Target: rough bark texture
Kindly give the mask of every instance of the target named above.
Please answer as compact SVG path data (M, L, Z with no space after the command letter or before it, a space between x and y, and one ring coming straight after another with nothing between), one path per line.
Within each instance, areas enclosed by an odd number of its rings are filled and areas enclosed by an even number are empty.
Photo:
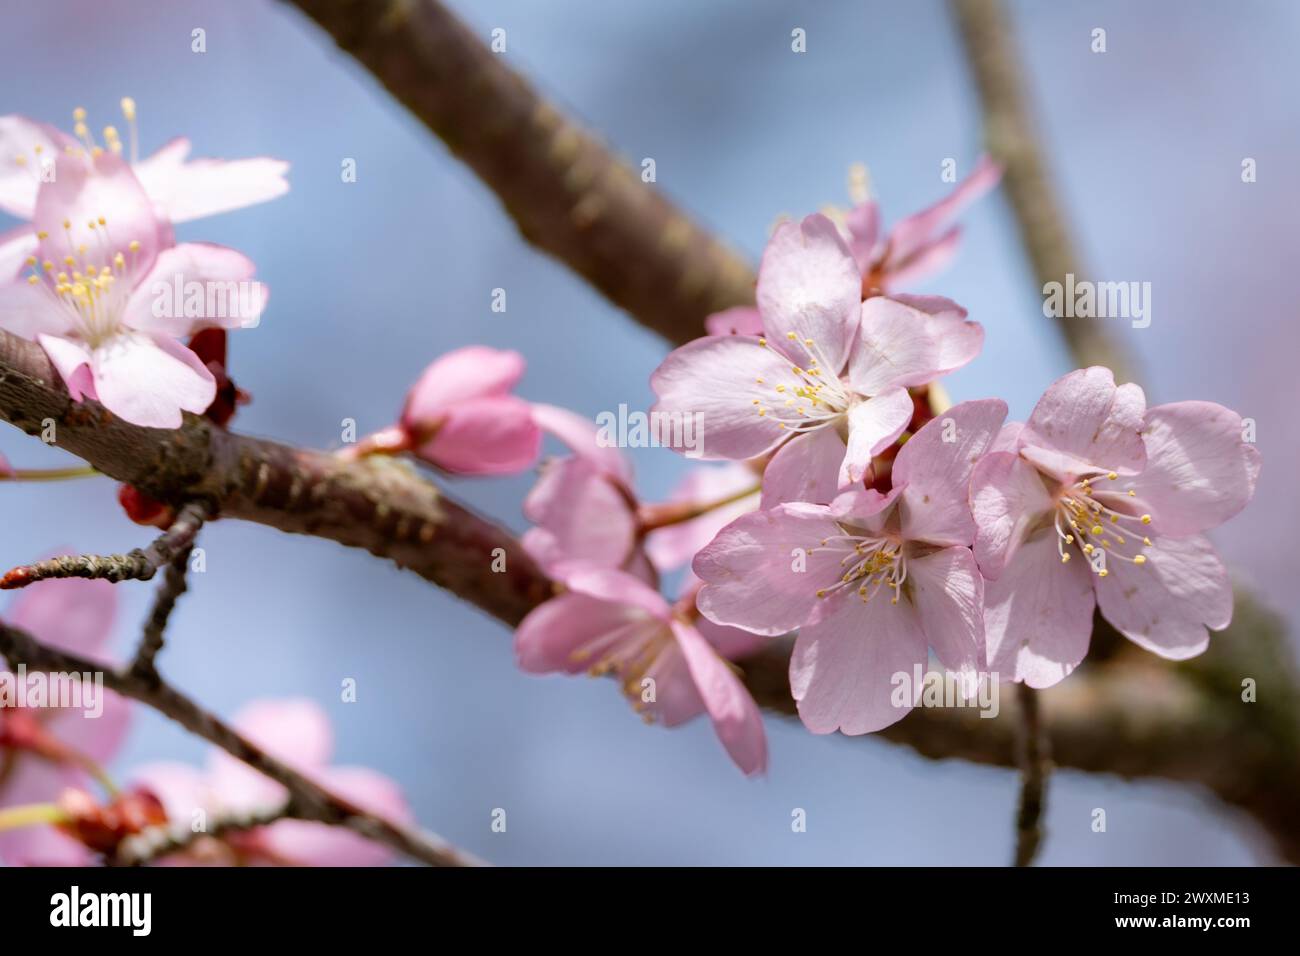
M197 497L208 501L222 516L253 521L284 531L318 536L389 559L478 606L511 627L554 589L509 533L445 496L435 484L404 463L381 459L346 462L335 456L226 432L190 415L178 431L139 428L116 419L94 403L72 404L40 347L0 331L0 417L38 434L46 419L54 424L56 442L112 477L135 484L155 498L178 505ZM1202 657L1175 666L1121 646L1090 661L1071 678L1042 696L1055 765L1128 777L1154 777L1199 784L1250 813L1271 833L1285 859L1300 860L1300 691L1279 621L1248 598L1239 596L1236 619ZM1004 694L1001 715L990 720L964 709L919 709L880 735L931 758L957 758L1015 768L1017 717L1014 701ZM789 716L796 712L788 684L789 642L775 641L760 654L741 663L747 685L763 708ZM1258 703L1242 702L1242 680L1258 682ZM507 571L491 570L502 548Z
M701 335L703 319L712 312L754 300L754 275L746 262L695 223L592 134L556 110L510 67L511 53L493 53L484 41L441 4L424 0L295 0L295 5L313 19L432 131L496 193L526 240L569 266L641 323L679 344Z

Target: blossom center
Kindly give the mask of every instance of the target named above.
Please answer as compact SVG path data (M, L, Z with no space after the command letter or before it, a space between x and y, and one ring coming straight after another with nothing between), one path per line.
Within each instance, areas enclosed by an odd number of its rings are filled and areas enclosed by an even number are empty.
M1057 493L1054 509L1054 525L1058 540L1058 550L1063 564L1071 559L1071 549L1077 549L1099 577L1108 577L1107 561L1118 560L1141 566L1148 562L1147 548L1154 546L1145 529L1152 521L1150 514L1133 514L1126 502L1136 494L1135 489L1113 490L1107 486L1119 478L1117 472L1098 472L1061 486Z
M126 302L134 285L140 242L134 239L122 246L115 241L104 216L87 220L90 242L75 241L72 221L64 220L63 227L69 252L59 264L47 259L39 263L35 256L29 256L25 263L33 270L26 281L47 291L54 308L63 313L77 334L92 348L96 348L119 332ZM44 242L49 234L42 230L37 237Z
M776 422L781 429L799 433L810 431L840 422L854 398L853 392L840 378L836 371L827 366L824 354L813 338L800 339L794 332L787 332L787 338L808 357L806 365L794 364L787 354L776 349L763 337L758 344L789 364L790 379L771 383L760 377L755 380L760 389L760 397L752 400L758 415Z
M809 550L810 554L817 550L843 553L840 562L842 572L839 580L830 586L816 589L817 598L823 599L840 590L854 590L862 603L869 603L883 587L891 591L890 604L898 604L900 590L907 577L907 563L902 543L887 536L867 534L842 527L842 534L822 539L817 547Z

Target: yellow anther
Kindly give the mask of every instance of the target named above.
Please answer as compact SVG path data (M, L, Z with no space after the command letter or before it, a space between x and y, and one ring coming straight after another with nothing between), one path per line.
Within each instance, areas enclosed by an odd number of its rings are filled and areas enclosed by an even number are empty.
M1065 543L1069 544L1074 542L1074 535L1066 535L1064 539Z
M1150 524L1152 520L1151 516L1148 514L1143 514L1140 519L1143 524Z
M138 252L140 248L140 244L138 240L133 240L128 244L128 248L132 253Z
M1148 536L1143 538L1144 545L1148 546L1148 547L1152 546L1152 543Z
M85 123L78 122L74 127L74 132L78 137L85 138L88 134L88 128Z
M759 341L760 346L766 346L767 342L766 338L760 337L758 341Z
M45 240L48 236L48 232L43 230L37 232L38 240Z
M1087 554L1091 554L1095 549L1092 544L1088 543L1083 545L1083 551Z
M1133 497L1137 494L1136 493L1134 489L1129 489L1127 493L1129 497Z
M1070 559L1070 555L1067 553L1061 554L1061 563L1068 563Z
M787 338L792 341L796 339L796 333L792 331L787 332Z
M1145 564L1147 559L1145 555L1139 554L1133 558L1135 564L1140 565Z
M64 219L62 225L65 230L71 229L71 221L68 219Z
M1099 577L1106 577L1108 574L1108 570L1103 568L1098 571Z
M816 592L816 596L819 598L824 598L826 594L825 589L818 589Z
M1095 525L1090 529L1090 533L1094 535L1100 535L1104 529L1099 525Z
M1107 478L1110 480L1117 480L1118 476L1116 472L1112 471L1107 474Z
M97 218L97 223L101 226L106 226L106 218L102 216Z
M73 117L75 122L83 122L86 118L87 114L85 109L79 106L73 110Z
M129 121L134 121L136 113L136 104L132 97L123 97L120 102L121 109L124 117Z
M813 339L807 337L804 341L804 345L811 347L815 344Z
M30 275L27 280L29 284L34 285L38 284L39 278L34 275Z
M33 256L28 256L26 260L25 259L25 264L30 267L36 265L37 259Z
M15 164L21 167L26 165L26 157L22 155L15 156Z

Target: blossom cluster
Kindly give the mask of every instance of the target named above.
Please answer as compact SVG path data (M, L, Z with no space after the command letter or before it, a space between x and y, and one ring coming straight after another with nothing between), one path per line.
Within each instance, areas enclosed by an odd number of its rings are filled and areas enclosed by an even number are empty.
M1203 533L1238 513L1252 497L1261 462L1239 415L1211 402L1189 401L1148 407L1142 390L1100 367L1075 370L1052 384L1023 423L1007 421L1008 406L997 397L949 404L938 380L978 357L985 332L955 301L901 290L949 261L961 233L951 222L965 205L997 184L1000 170L985 159L948 198L882 232L876 202L778 224L761 259L755 306L710 315L704 335L669 354L650 379L658 400L649 415L702 423L703 441L679 452L729 463L695 469L670 503L643 504L636 495L629 464L572 415L555 431L556 409L510 398L523 366L511 353L467 349L436 362L408 399L406 413L387 443L450 471L497 474L536 460L544 432L558 433L572 454L546 462L523 510L534 526L523 541L559 592L523 620L516 633L517 661L528 672L612 674L643 718L670 726L706 712L733 761L747 774L762 772L767 758L762 722L736 665L768 639L797 633L788 676L803 724L816 733L862 734L888 727L920 703L923 685L908 679L936 663L970 695L993 680L1044 688L1062 680L1085 659L1096 608L1122 635L1157 655L1176 660L1199 654L1232 614L1228 573ZM659 575L689 564L675 601L660 596ZM490 444L464 437L467 427L495 429Z

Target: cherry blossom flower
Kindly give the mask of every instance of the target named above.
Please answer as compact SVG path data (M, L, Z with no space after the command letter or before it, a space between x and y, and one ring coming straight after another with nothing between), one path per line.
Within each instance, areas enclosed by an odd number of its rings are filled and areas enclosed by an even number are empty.
M451 473L480 476L513 474L531 467L539 457L542 435L529 402L510 394L524 373L525 361L519 353L471 345L445 354L430 363L409 391L398 423L373 435L342 453L349 456L410 451L417 457Z
M30 707L0 708L0 807L54 803L66 789L80 787L93 778L105 782L102 767L114 757L126 737L130 713L128 702L111 691L104 691L102 712L95 716L84 708ZM103 580L64 579L38 582L24 589L3 617L12 626L28 631L44 643L59 650L91 657L99 657L109 641L118 598L112 584ZM0 832L0 855L10 864L78 865L91 859L85 846L55 827L43 825Z
M974 550L985 579L985 621L990 669L1039 689L1065 678L1087 654L1094 607L1126 637L1153 653L1174 660L1196 656L1208 647L1208 630L1226 628L1233 612L1229 575L1203 532L1237 514L1252 497L1260 466L1258 450L1243 440L1242 420L1236 413L1210 402L1181 402L1147 408L1142 390L1132 383L1117 387L1110 369L1094 367L1069 373L1048 388L1024 426L1009 426L972 476L971 499L977 529Z
M983 332L955 303L937 297L861 298L861 274L835 225L822 214L779 226L765 252L758 279L757 297L764 335L705 336L672 352L650 379L658 398L653 413L703 416L703 457L741 460L775 452L764 476L763 507L789 500L827 502L841 488L864 479L873 457L895 441L907 426L915 411L907 387L922 385L969 362L981 349Z
M615 674L634 707L648 722L660 721L669 728L707 711L719 738L734 762L747 776L765 771L767 763L766 737L757 705L728 663L694 623L693 590L674 606L631 573L588 567L570 567L561 580L567 590L534 609L516 629L515 648L519 666L528 673Z
M188 159L191 145L185 137L171 140L154 154L137 162L138 144L135 101L125 97L121 104L128 129L130 167L160 219L178 223L249 206L278 197L288 190L286 162L264 157L238 160ZM101 147L86 124L86 112L79 107L73 114L76 136L71 136L51 126L16 115L0 116L0 209L29 222L34 218L38 192L49 164L54 163L56 175L64 174L64 163L79 161L78 153L99 150L121 155L127 150L115 126L104 127ZM38 255L36 227L26 225L0 235L0 282L16 276L29 256Z
M956 253L961 237L961 226L950 224L966 207L996 186L1001 178L1002 168L986 156L980 159L969 176L955 187L951 194L930 207L898 221L886 237L881 236L879 206L873 199L864 199L845 215L843 225L846 240L860 271L864 296L876 292L890 293L913 284L946 267Z
M396 782L367 768L330 765L334 742L327 717L317 704L305 699L260 701L249 704L236 715L233 725L270 754L362 808L397 822L409 822L413 816ZM392 861L391 851L348 830L310 821L282 820L269 825L205 840L163 862L178 864L337 866L378 866ZM139 768L135 776L137 785L155 794L164 804L169 821L189 827L200 819L209 824L227 817L275 809L287 798L283 787L220 750L213 750L204 772L184 764L158 763Z
M1007 411L1003 401L992 399L960 403L926 425L901 448L893 467L894 488L887 494L855 487L828 504L788 503L743 516L725 528L695 559L694 571L705 584L698 596L698 609L710 620L770 636L799 629L790 671L792 691L804 724L815 733L863 734L899 721L915 704L915 698L898 700L893 676L925 666L928 648L933 648L940 662L972 688L984 672L983 582L969 547L975 531L967 499L968 477L998 431Z
M236 328L257 322L266 299L264 287L252 281L254 264L235 250L202 243L172 244L170 224L159 218L129 167L112 151L61 162L58 180L41 186L34 209L39 253L27 259L33 274L0 287L0 328L39 342L60 374L74 400L93 398L124 420L147 427L174 428L181 424L183 411L203 413L217 395L214 377L195 354L176 339L208 327ZM168 304L167 298L174 286L209 288L250 288L250 295L203 295Z

